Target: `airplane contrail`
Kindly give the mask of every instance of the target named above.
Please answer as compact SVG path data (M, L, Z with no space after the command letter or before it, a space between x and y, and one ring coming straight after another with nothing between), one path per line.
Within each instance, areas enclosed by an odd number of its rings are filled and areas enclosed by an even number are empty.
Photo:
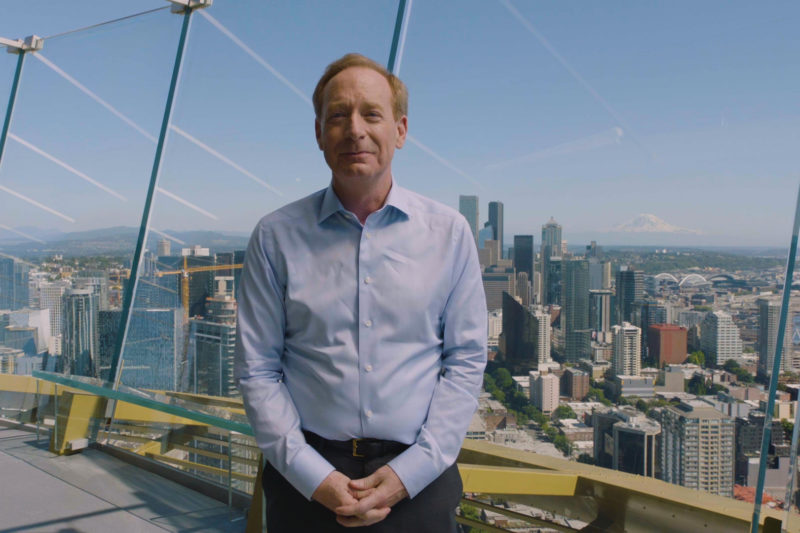
M311 99L306 96L305 93L292 83L276 69L258 54L248 46L232 32L222 24L215 18L206 12L206 10L200 10L199 14L207 20L241 49L257 62L271 73L287 87L308 104L312 105Z
M511 14L515 18L530 32L551 55L554 58L558 61L581 86L595 98L612 117L628 134L631 138L651 159L656 159L650 151L638 138L633 132L633 130L622 117L580 74L533 25L530 21L523 16L511 3L510 0L498 0Z
M98 103L155 144L158 139L152 135L147 131L114 107L109 103L93 92L48 59L43 56L39 51L32 55L96 102Z
M18 230L5 225L0 223L0 228L19 235L26 238L37 242L42 244L46 244L46 242L33 236L27 234Z
M170 125L171 129L197 146L240 172L274 193L283 196L282 193L267 183L225 156L197 139L173 124Z
M0 189L12 195L41 209L59 217L69 222L75 223L75 219L72 218L60 212L23 195L4 186L0 184Z
M177 243L185 246L186 244L185 242L173 236L152 227L150 227L150 231L162 236Z
M57 158L46 152L40 148L10 132L7 136L32 151L60 166L66 170L106 192L116 197L124 202L127 202L127 198L106 186L98 182L82 172L74 168Z
M165 190L161 187L157 187L157 191L174 200L204 215L214 220L218 220L217 216L184 199L170 192Z
M518 163L535 161L555 156L561 156L597 148L613 144L619 143L624 134L622 128L615 127L605 131L563 143L504 161L487 165L484 169L493 170L511 166Z
M431 149L423 144L417 139L408 133L407 140L422 150L446 167L455 172L478 187L483 188L481 184L471 176L457 167L449 161L435 152Z

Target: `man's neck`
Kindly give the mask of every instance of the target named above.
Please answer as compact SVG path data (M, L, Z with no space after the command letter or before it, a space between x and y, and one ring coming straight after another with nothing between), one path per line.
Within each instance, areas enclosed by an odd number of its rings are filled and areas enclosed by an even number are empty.
M352 179L338 180L334 176L333 181L333 189L345 209L355 214L361 223L365 224L367 216L383 207L392 185L391 174L374 181Z

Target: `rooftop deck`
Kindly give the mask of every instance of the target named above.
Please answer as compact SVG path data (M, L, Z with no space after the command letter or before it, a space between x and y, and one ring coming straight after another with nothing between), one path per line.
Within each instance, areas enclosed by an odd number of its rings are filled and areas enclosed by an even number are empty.
M97 449L86 449L80 454L59 456L48 451L48 440L44 433L37 443L36 433L0 426L0 471L2 475L2 497L0 501L0 530L6 533L54 531L75 533L103 531L149 533L169 531L237 532L245 530L246 521L240 511L230 512L225 504L146 470L120 460Z

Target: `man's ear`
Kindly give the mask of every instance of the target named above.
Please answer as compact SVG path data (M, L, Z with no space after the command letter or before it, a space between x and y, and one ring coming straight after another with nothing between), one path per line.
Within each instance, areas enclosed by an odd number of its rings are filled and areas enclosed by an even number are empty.
M398 149L402 148L406 140L408 127L407 116L403 115L397 122L397 127L398 135L395 147Z
M322 141L322 127L320 123L319 119L315 119L315 134L318 146L320 150L323 150Z

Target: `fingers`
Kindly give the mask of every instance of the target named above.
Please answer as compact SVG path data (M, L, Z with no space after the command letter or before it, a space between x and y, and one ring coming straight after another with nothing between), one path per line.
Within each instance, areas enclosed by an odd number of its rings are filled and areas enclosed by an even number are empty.
M379 509L371 509L362 515L354 516L349 516L337 515L337 522L343 526L348 527L358 527L371 525L381 521L386 518L391 510L389 507L384 507Z
M351 490L350 493L355 499L360 500L365 498L377 490L376 488L370 488L366 490Z
M364 515L374 509L387 507L384 495L374 489L370 489L369 493L364 498L353 504L340 506L335 509L336 515L349 516Z
M359 491L368 489L372 487L376 487L380 482L380 478L377 472L364 478L349 481L348 485L353 490Z

